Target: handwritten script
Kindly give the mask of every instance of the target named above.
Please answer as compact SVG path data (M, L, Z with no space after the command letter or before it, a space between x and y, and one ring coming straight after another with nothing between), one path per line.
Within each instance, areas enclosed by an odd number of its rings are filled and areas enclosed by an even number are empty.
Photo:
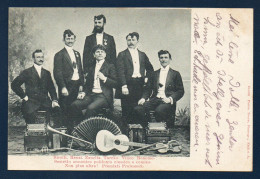
M233 117L238 113L241 108L241 97L239 95L243 86L238 76L237 70L231 70L237 68L240 58L240 24L240 19L235 15L216 11L213 13L194 13L192 21L193 36L192 39L193 44L192 53L192 84L193 114L194 118L193 123L194 130L193 139L193 145L194 151L203 154L204 158L204 164L209 167L212 168L222 164L226 156L230 155L234 150L238 150L240 140L238 127L241 121Z

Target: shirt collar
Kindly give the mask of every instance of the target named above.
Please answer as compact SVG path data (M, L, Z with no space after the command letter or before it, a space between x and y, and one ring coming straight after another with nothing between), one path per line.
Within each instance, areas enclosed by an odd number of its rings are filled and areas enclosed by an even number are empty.
M137 52L138 48L136 47L135 49L129 48L127 49L131 52Z
M96 59L96 64L102 65L103 64L105 60L103 60L97 61Z
M165 67L161 66L161 71L168 71L169 69L169 65L168 65L164 68Z
M73 51L73 47L68 47L70 46L65 45L66 50L69 51Z
M42 65L38 65L34 63L34 68L35 66L36 70L41 70L42 69Z
M103 36L103 32L101 33L96 33L96 36Z

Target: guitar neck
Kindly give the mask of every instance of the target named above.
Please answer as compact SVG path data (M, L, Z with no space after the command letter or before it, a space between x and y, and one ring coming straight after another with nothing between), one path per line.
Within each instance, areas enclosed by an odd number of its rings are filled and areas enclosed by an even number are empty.
M120 141L120 145L129 146L139 147L143 147L150 146L148 144L144 144L140 143L132 142Z

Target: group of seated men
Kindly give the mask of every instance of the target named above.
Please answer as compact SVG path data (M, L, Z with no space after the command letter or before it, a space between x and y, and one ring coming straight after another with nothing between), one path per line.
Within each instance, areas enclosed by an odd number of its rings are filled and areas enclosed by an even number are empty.
M146 117L151 110L155 111L155 117L156 121L166 121L169 127L173 125L176 108L176 103L184 94L184 89L181 76L179 72L172 69L169 65L172 59L171 54L166 50L159 50L158 57L162 68L155 71L146 54L138 49L139 35L137 32L129 33L126 37L127 49L121 52L116 56L116 47L114 37L104 32L104 26L106 23L106 19L104 15L94 16L94 29L91 35L86 37L83 54L83 67L82 65L80 53L72 48L76 40L76 35L70 30L65 30L63 34L64 48L55 54L53 72L54 78L58 87L58 97L51 77L51 73L42 67L44 60L44 55L42 50L36 50L31 54L34 61L33 66L21 72L21 74L14 79L11 85L12 90L23 100L22 105L22 113L27 123L33 123L35 119L37 111L42 110L51 111L51 108L60 107L65 119L64 124L71 131L73 128L73 123L77 123L91 116L95 115L98 110L102 108L109 108L113 109L113 101L114 97L113 88L116 91L115 98L121 99L122 115L122 119L128 124L135 123L145 126L150 119ZM25 92L20 86L25 83Z

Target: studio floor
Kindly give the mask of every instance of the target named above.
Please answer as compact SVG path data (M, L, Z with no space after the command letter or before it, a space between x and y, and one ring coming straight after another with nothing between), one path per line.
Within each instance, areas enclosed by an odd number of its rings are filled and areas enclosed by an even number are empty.
M75 151L57 152L53 153L53 152L44 153L32 154L28 154L24 152L24 138L25 126L9 126L8 131L8 155L87 155L83 153ZM190 153L190 132L189 128L185 127L177 126L172 131L173 135L172 139L176 140L177 141L181 144L182 148L182 149L181 153L175 154L171 153L171 152L164 154L158 154L157 152L153 152L149 151L142 154L143 155L150 155L154 156L161 155L159 156L180 157L189 157ZM86 154L89 155L102 155L96 150L95 150L90 154Z

